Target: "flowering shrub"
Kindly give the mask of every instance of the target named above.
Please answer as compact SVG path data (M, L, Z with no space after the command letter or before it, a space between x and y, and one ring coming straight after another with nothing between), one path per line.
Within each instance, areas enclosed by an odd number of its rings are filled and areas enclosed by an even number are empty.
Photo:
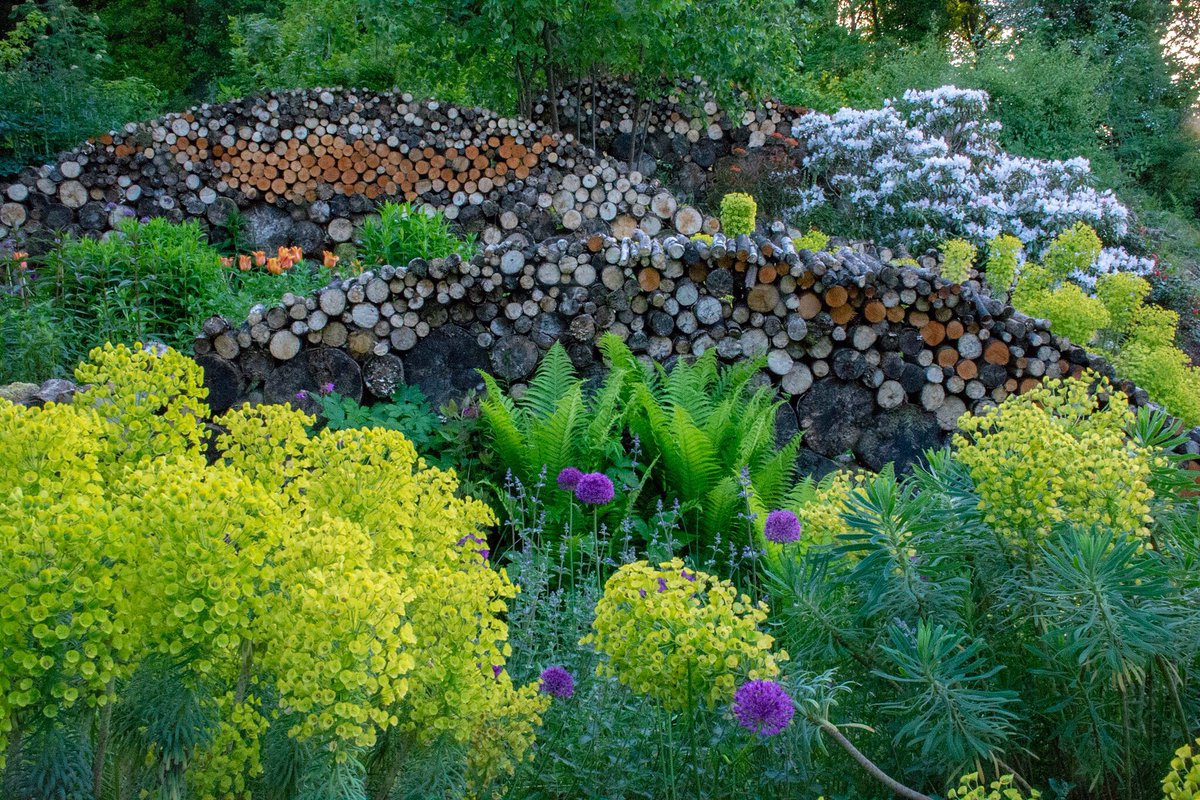
M209 697L213 728L196 732L186 777L198 797L244 796L244 780L262 772L263 745L272 725L357 779L373 752L394 730L419 747L447 741L467 746L503 719L505 730L469 759L468 771L480 780L496 778L526 754L547 699L533 685L517 688L501 669L509 649L502 614L517 588L473 548L457 546L494 518L483 503L457 498L454 474L427 468L401 433L383 430L305 431L313 419L284 405L237 409L216 420L224 430L208 451L200 433L207 414L199 366L176 352L105 346L77 371L79 381L94 384L69 404L25 409L0 400L0 578L7 589L0 615L6 646L0 665L0 718L20 730L43 718L79 731L86 709L114 703L118 715L131 700L121 690L132 677L169 661L188 691Z
M1152 492L1148 484L1152 457L1133 443L1125 432L1134 419L1124 392L1114 391L1107 381L1089 373L1081 379L1048 380L1025 394L1011 396L997 407L960 420L961 432L954 437L957 459L967 466L973 480L985 522L1013 542L1043 537L1060 521L1085 527L1092 525L1145 536Z
M729 237L754 232L757 206L753 197L744 193L734 192L726 194L722 199L720 206L720 216L722 232Z
M1170 765L1171 770L1162 780L1163 800L1193 800L1200 796L1200 738L1193 744L1185 744L1176 751Z
M777 661L786 659L786 653L772 654L773 638L758 629L769 613L764 603L754 604L731 584L706 573L688 569L677 558L654 567L642 560L622 567L606 582L604 594L596 607L592 633L583 639L606 658L598 667L598 674L612 676L637 693L652 696L670 710L684 710L701 701L711 707L733 701L736 686L743 681L770 678L778 673Z
M955 283L964 283L970 276L970 272L977 254L977 249L973 244L961 239L954 239L944 243L942 250L944 258L941 269L942 276Z
M1027 800L1036 800L1042 796L1037 790L1032 790L1026 795L1013 786L1014 780L1012 774L1006 774L986 785L981 773L970 773L961 778L957 787L949 790L948 795L949 800Z
M945 86L929 91L912 90L874 110L843 109L833 114L807 113L796 119L791 133L802 142L802 165L811 180L796 210L805 215L826 211L856 222L860 232L883 240L897 239L908 245L924 245L959 237L981 246L1002 233L1014 234L1031 252L1040 253L1055 236L1081 221L1094 227L1107 243L1118 244L1129 234L1131 214L1111 192L1093 189L1088 160L1050 161L1009 155L999 147L1000 124L988 118L988 95L981 91ZM1089 275L1118 270L1145 272L1151 265L1114 246L1085 266Z
M1093 229L1083 222L1077 222L1072 227L1056 236L1050 243L1042 254L1041 261L1053 281L1062 281L1073 275L1086 273L1089 267L1099 256L1102 249L1102 244L1099 237Z

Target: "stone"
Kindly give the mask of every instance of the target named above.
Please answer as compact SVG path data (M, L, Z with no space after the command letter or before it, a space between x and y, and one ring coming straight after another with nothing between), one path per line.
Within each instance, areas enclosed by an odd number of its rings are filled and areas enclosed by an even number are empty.
M472 389L482 389L482 381L477 371L490 369L487 351L478 345L475 336L457 325L443 325L418 342L404 357L405 375L408 382L419 387L436 409L451 399L459 399Z
M832 458L851 450L861 434L861 426L873 416L875 407L873 393L868 389L856 383L848 383L832 378L825 378L814 383L808 391L797 401L797 414L801 429L805 431L804 444L821 455Z
M271 205L257 204L242 212L242 234L248 250L263 250L272 255L280 247L293 246L293 221L291 216L284 210Z
M907 405L890 412L876 415L864 425L862 434L853 448L854 454L863 465L876 472L884 468L888 463L894 463L898 473L907 472L920 461L926 450L939 448L944 445L944 435L936 416L911 405Z
M0 386L0 398L8 401L16 405L25 404L36 396L39 390L38 384L17 382Z
M526 336L515 335L502 338L492 349L490 360L494 374L501 378L511 381L520 380L532 374L537 365L540 355L540 351L534 342Z

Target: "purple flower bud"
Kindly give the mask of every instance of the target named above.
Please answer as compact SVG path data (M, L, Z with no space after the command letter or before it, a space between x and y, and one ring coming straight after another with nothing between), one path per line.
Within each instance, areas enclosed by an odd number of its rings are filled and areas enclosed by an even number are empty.
M579 501L587 505L604 505L611 501L615 495L613 483L604 473L589 473L580 477L575 489L576 496Z
M303 390L299 390L295 395L295 399L302 402L306 400L308 396L307 391Z
M777 735L789 725L794 715L794 703L782 686L771 680L755 680L744 684L736 690L732 711L740 726L756 734L766 737Z
M764 532L765 538L769 541L779 544L791 543L799 540L801 535L801 523L795 514L788 510L777 510L770 512L765 523Z
M503 665L493 665L492 668L494 677L497 678L499 677L503 669Z
M658 592L661 593L667 591L668 585L664 577L658 577Z
M580 480L583 476L582 471L575 467L571 466L561 470L556 479L557 486L562 490L574 492Z
M539 689L542 692L558 699L567 699L573 696L574 690L574 678L563 666L552 666L547 668L541 673Z
M322 394L327 395L332 394L335 389L334 382L327 382L322 385L320 390Z

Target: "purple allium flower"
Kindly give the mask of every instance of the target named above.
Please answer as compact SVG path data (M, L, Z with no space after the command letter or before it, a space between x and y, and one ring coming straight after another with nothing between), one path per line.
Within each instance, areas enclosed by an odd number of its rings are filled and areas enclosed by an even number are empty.
M604 505L611 501L615 494L613 483L604 473L588 473L579 478L575 488L575 493L578 500L587 505Z
M580 480L584 475L581 470L573 466L564 468L558 475L556 481L558 486L561 490L574 492Z
M754 680L744 684L735 691L733 712L740 726L752 732L765 737L774 736L787 727L794 715L793 701L781 685L771 680Z
M801 533L801 523L795 514L788 510L775 510L770 512L765 523L764 532L766 540L779 544L791 543L799 540Z
M574 678L563 666L552 666L547 668L541 673L539 690L558 699L567 699L573 696L574 690Z
M322 394L327 395L331 394L335 391L335 386L333 382L327 382L321 385L320 390Z

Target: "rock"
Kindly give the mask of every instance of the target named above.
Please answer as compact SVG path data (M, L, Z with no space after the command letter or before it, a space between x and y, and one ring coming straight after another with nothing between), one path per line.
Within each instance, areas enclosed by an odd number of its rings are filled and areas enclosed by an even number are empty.
M69 402L80 388L74 382L64 379L52 378L42 384L34 396L40 403L62 403Z
M14 404L19 405L26 404L37 395L40 387L36 384L18 382L0 386L0 399L6 400Z
M880 471L886 464L895 462L898 473L908 471L923 455L926 450L940 448L944 443L944 435L935 414L922 411L911 404L892 411L876 415L863 427L862 434L854 447L854 453L863 465L874 471Z
M330 347L311 347L293 359L277 367L268 378L264 387L264 398L271 403L292 403L306 410L312 410L311 396L321 394L332 384L333 392L359 402L363 396L363 384L361 370L357 362L341 349Z
M457 325L443 325L432 332L407 353L404 359L405 373L408 382L419 387L436 409L451 399L460 398L472 389L482 389L482 382L477 371L489 369L488 352L478 344L474 335Z
M382 355L373 356L364 363L362 370L364 384L370 394L379 399L389 399L404 382L405 375L403 363L399 356L390 353Z
M873 393L864 387L855 383L846 383L833 378L826 378L816 382L797 402L797 414L801 429L805 431L805 445L825 457L834 457L850 451L860 436L862 424L872 417L875 408Z
M217 355L199 355L194 360L202 367L204 374L203 384L208 391L206 402L214 413L221 413L233 407L243 396L245 389L245 381L241 372L234 363Z
M281 246L292 246L294 239L292 218L285 210L270 205L258 204L242 212L242 232L248 249L266 251L272 255Z
M499 377L509 381L520 380L533 373L539 361L540 351L532 340L524 336L517 335L502 338L493 348L490 357L493 372Z

